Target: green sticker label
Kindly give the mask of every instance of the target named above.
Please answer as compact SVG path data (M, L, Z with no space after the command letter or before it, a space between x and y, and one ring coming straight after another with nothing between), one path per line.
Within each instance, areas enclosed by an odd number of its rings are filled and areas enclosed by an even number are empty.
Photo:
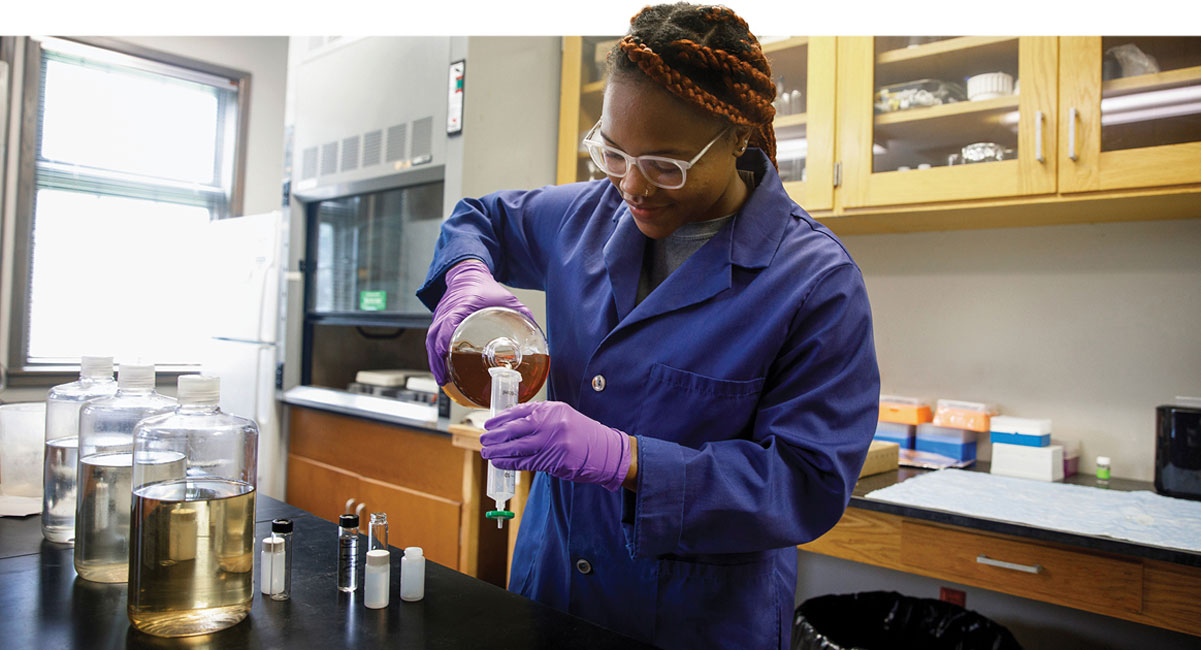
M360 296L359 309L365 311L381 311L386 308L387 296L387 291L361 291Z

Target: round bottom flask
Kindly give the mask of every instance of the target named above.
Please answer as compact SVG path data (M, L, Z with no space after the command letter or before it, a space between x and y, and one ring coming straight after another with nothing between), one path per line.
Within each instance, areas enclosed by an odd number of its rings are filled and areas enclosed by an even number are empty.
M517 402L524 403L534 397L544 384L549 372L549 357L547 340L538 325L517 311L499 307L491 307L476 311L463 320L454 332L450 343L447 367L450 380L442 389L456 402L472 408L487 408L491 407L492 381L488 368L505 368L516 370L521 376Z

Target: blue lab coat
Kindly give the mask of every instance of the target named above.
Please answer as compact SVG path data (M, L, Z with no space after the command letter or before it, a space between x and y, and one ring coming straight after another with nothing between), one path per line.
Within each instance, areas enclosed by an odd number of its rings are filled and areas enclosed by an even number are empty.
M838 239L788 197L772 164L760 150L751 148L737 163L755 174L757 185L737 216L636 306L635 301L646 242L617 191L607 179L461 200L444 226L421 298L432 309L445 291L444 271L466 257L484 260L498 281L517 287L544 290L551 361L548 395L638 439L637 491L616 491L535 474L512 561L510 590L665 648L789 648L796 579L796 545L819 537L838 521L848 502L874 432L878 406L879 382L868 301L861 273Z

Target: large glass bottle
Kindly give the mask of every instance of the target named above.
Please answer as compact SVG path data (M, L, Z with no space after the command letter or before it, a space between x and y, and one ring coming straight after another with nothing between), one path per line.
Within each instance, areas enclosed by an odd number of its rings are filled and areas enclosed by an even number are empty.
M154 636L171 637L205 634L233 626L248 616L253 600L253 559L258 429L255 421L224 413L219 408L219 379L210 376L184 375L179 378L179 406L174 412L145 419L137 426L134 445L133 500L128 597L128 615L134 627ZM186 474L162 480L154 458L170 454L182 456Z
M81 372L78 380L51 388L47 396L43 482L42 532L47 541L59 543L73 543L75 535L75 524L78 453L79 419L81 407L88 400L112 396L117 391L117 384L113 378L113 357L85 356L81 360Z
M119 367L116 393L111 397L88 401L80 410L78 481L78 493L76 513L74 565L79 577L97 582L116 583L127 581L128 573L132 453L134 427L141 419L174 409L176 400L155 392L155 370L153 365L121 363ZM163 477L182 475L182 454L163 454L154 457L156 471Z

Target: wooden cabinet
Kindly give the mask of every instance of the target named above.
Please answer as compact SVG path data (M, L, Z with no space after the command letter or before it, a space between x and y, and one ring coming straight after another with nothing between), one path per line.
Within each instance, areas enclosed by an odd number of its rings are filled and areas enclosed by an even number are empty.
M477 454L453 446L449 436L297 407L289 408L289 439L287 501L334 523L347 510L360 512L360 528L366 533L368 512L386 512L389 519L389 542L392 547L421 546L428 559L504 587L505 583L507 539L502 532L483 524L484 465Z
M1089 222L1201 217L1201 37L962 37L942 38L906 37L840 37L764 39L763 47L783 91L800 90L803 107L778 111L776 122L780 175L793 199L839 234L1020 226ZM596 39L564 38L559 183L592 177L579 140L600 116L603 86L594 69ZM1158 73L1118 67L1118 48L1132 48L1157 59ZM992 94L983 79L967 81L980 74L991 75Z
M819 539L799 547L803 550L1009 594L1201 636L1201 568L1128 556L1122 556L1034 540L933 523L852 507L848 509L837 525Z

